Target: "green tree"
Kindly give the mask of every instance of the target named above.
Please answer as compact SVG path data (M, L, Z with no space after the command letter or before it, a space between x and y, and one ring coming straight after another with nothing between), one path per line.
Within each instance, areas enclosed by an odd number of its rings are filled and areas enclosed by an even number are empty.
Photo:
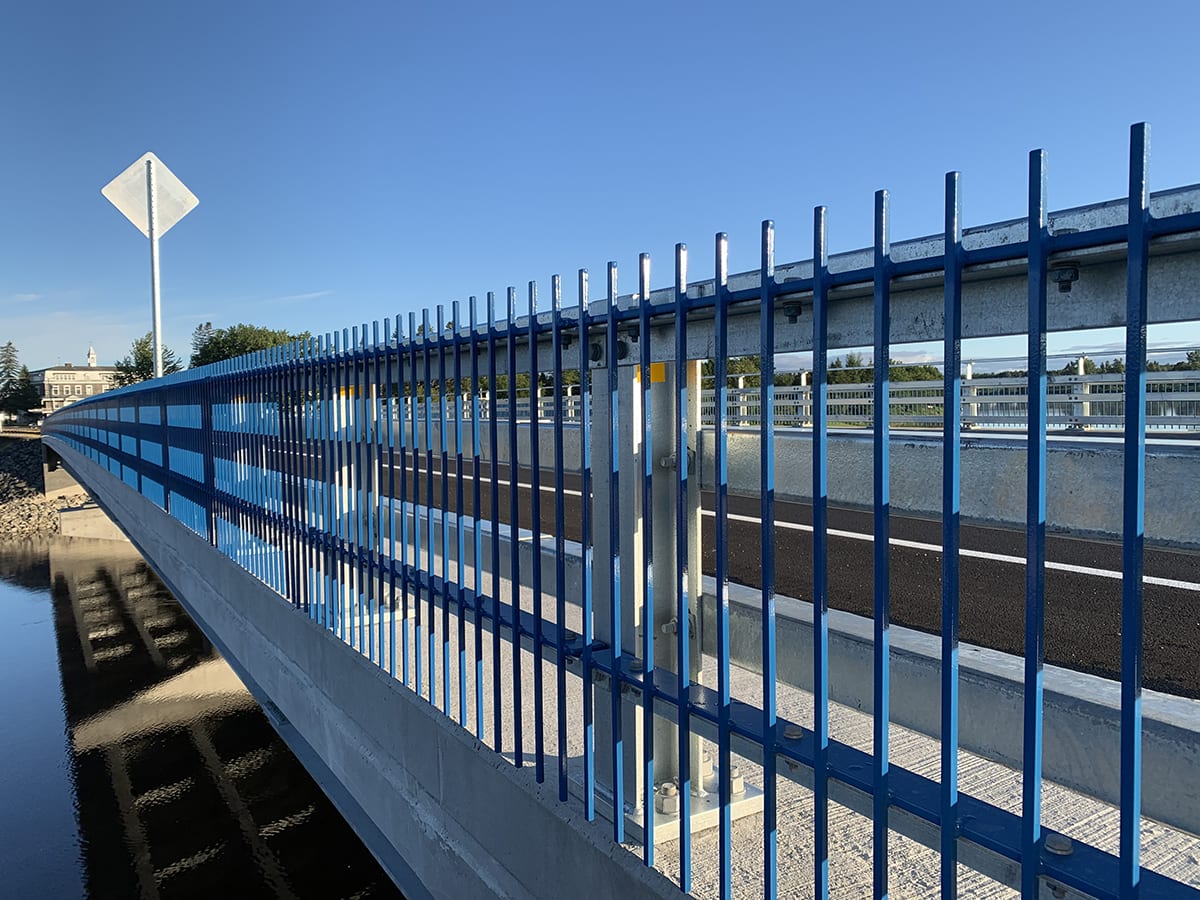
M42 402L40 395L32 382L28 367L23 365L5 397L4 403L5 411L12 412L23 415L39 408Z
M1200 370L1200 349L1196 349L1188 352L1185 360L1182 365L1184 370Z
M874 381L873 369L867 362L863 354L856 352L847 353L844 363L840 356L829 365L827 380L829 384L864 384Z
M889 375L892 382L939 381L944 377L942 371L932 364L903 364L898 360L890 359Z
M153 343L152 334L148 332L143 336L134 340L129 354L115 363L114 383L116 387L123 387L153 378ZM168 347L164 345L162 349L164 375L180 371L183 367L177 355Z
M732 357L727 360L726 366L727 374L731 380L737 376L746 376L743 383L745 387L756 387L760 385L761 362L759 355L740 357ZM716 370L714 359L708 359L702 365L702 384L706 387L712 387Z
M195 329L192 336L192 349L190 363L193 367L205 365L250 353L310 338L312 333L306 331L294 334L282 329L274 329L241 323L225 328L214 329L211 323L204 323Z
M13 389L18 376L20 367L17 348L9 341L0 348L0 398L6 398Z
M1056 370L1052 370L1047 374L1074 375L1078 373L1078 368L1079 358L1073 359L1061 368ZM1097 374L1100 370L1094 360L1089 357L1083 357L1084 367L1084 374L1088 375Z

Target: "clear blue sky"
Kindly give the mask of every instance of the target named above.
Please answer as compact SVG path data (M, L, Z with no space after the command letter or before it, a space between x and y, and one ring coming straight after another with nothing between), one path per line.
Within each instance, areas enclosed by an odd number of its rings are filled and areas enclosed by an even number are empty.
M1152 189L1200 182L1200 126L1195 44L1200 8L1195 2L891 3L877 12L863 3L593 3L137 2L8 3L0 39L4 131L0 144L0 340L14 340L30 367L83 359L89 342L108 364L149 328L148 242L99 194L102 185L151 149L197 194L201 205L161 240L165 340L185 357L191 329L204 320L221 327L238 321L319 332L466 297L563 273L573 303L575 269L589 266L597 283L609 258L622 264L624 290L632 288L638 251L654 255L657 287L669 283L673 243L689 242L694 278L710 275L712 234L729 231L733 271L756 267L759 221L776 219L780 262L810 256L812 206L827 203L832 250L869 245L873 191L891 190L894 240L941 231L943 173L963 171L964 222L973 225L1024 215L1027 152L1041 146L1049 153L1052 209L1124 196L1130 123L1153 123Z

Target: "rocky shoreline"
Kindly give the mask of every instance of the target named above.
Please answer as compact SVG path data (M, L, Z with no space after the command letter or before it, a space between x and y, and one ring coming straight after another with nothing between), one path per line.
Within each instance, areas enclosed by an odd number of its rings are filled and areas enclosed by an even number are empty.
M61 500L47 501L42 492L42 452L40 440L27 438L2 438L0 442L0 540L15 538L55 535L59 532L59 510L64 506L78 506L90 500L84 492Z

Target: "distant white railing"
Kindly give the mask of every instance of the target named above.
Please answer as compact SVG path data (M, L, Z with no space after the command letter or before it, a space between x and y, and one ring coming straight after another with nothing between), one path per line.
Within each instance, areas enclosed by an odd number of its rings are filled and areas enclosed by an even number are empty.
M1048 375L1048 423L1051 428L1078 430L1122 430L1124 419L1124 378L1123 374ZM1022 377L966 378L962 381L962 423L972 429L1023 430L1028 422L1027 381ZM1156 431L1200 431L1200 371L1147 372L1147 428ZM893 427L938 427L943 422L943 382L939 381L894 381L891 385L891 422ZM874 397L871 383L828 385L828 417L832 426L869 428L873 421ZM785 427L804 427L811 424L812 390L810 386L776 386L774 407L775 425ZM731 427L758 427L760 414L759 387L729 387L726 420ZM575 424L581 415L577 386L569 385L564 398L564 422ZM538 420L544 425L554 422L552 388L541 387L538 399ZM714 390L708 389L701 393L701 422L711 426L715 411ZM529 390L518 389L517 418L524 422L530 418ZM509 399L502 390L497 401L497 418L507 419ZM480 397L480 419L488 419L489 402L486 391ZM469 395L463 401L464 418L470 421L472 405ZM435 422L440 416L440 401L435 398L431 416ZM744 385L755 376L733 376ZM423 401L418 401L418 418L424 419Z

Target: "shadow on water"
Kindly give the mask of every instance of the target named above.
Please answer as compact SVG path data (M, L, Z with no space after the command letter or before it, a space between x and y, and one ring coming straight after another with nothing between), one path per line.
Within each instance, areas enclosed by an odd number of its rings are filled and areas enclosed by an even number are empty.
M131 547L123 544L62 539L42 543L0 544L0 617L17 625L0 636L0 677L21 694L0 699L0 744L17 747L0 779L0 896L86 896L95 898L276 897L285 898L400 897L395 887L279 737L237 677Z

